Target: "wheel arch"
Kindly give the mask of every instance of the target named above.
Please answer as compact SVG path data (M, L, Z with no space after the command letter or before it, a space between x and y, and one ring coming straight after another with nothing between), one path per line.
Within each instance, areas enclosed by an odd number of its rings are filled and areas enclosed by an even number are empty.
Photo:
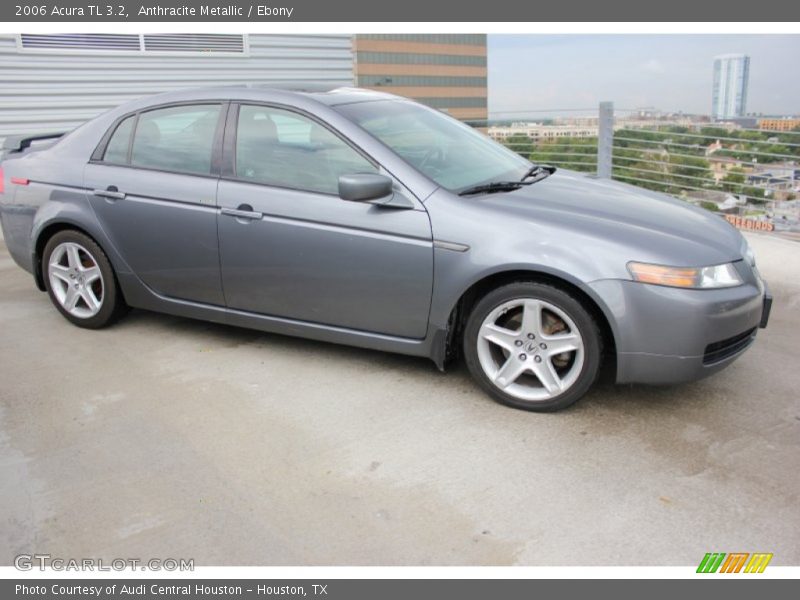
M595 319L600 327L604 348L604 356L603 360L610 372L616 373L617 339L614 322L610 317L610 311L603 301L589 288L565 274L560 274L534 269L506 269L486 274L471 284L461 295L452 307L448 319L447 336L442 336L444 347L439 353L445 360L458 356L466 322L474 305L488 293L507 284L526 281L549 284L569 292L579 300Z
M109 257L108 253L101 241L86 228L72 221L66 220L56 220L43 225L38 231L35 237L33 247L33 261L34 277L37 287L41 291L46 291L42 261L44 249L48 242L53 236L62 231L69 230L76 231L90 238Z

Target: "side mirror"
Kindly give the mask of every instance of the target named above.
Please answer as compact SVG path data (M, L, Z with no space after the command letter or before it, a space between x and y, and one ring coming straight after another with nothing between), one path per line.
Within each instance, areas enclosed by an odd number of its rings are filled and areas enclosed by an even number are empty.
M367 202L382 199L389 201L393 193L392 189L393 185L392 179L384 175L375 173L355 173L340 176L338 182L338 190L340 198L344 200L359 202Z

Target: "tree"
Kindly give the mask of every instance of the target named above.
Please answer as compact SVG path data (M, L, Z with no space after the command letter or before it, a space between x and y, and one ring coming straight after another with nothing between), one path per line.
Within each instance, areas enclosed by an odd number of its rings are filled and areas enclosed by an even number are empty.
M742 186L745 182L746 178L745 170L740 167L734 167L729 170L721 181L722 189L727 192L734 193L741 193Z
M714 183L709 162L703 157L689 157L681 155L669 155L668 159L669 171L672 182L682 186L693 187L711 187Z
M699 205L703 208L710 211L714 212L718 212L718 206L714 202L704 201L700 201Z
M744 187L741 193L747 196L748 201L755 204L762 205L766 203L766 192L763 188L748 186Z
M573 170L588 172L596 170L597 138L582 138L570 137L568 138L557 138L556 140L541 142L535 146L529 157L532 162L561 166Z
M533 140L525 134L516 134L506 139L504 143L508 148L521 155L527 157L533 151L534 145Z

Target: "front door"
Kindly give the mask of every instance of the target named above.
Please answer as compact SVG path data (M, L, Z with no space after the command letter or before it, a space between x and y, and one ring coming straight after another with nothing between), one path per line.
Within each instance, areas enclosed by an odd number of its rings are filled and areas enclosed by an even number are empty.
M406 210L341 200L338 196L338 177L344 173L375 172L380 168L328 128L302 114L270 107L243 105L239 108L235 145L235 177L221 179L218 192L221 271L226 302L229 308L308 322L411 338L425 337L432 290L433 264L432 237L427 213L419 202L414 201L414 208Z

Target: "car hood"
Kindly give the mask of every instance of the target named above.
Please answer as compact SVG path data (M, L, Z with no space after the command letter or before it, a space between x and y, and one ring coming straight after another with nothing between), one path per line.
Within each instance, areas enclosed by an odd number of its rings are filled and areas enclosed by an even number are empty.
M475 199L487 207L547 229L569 230L592 238L612 241L635 249L631 256L643 260L660 261L665 264L702 266L737 260L742 257L742 235L723 219L704 209L695 207L673 197L615 181L576 172L558 169L554 174L539 182L512 192L487 195Z

